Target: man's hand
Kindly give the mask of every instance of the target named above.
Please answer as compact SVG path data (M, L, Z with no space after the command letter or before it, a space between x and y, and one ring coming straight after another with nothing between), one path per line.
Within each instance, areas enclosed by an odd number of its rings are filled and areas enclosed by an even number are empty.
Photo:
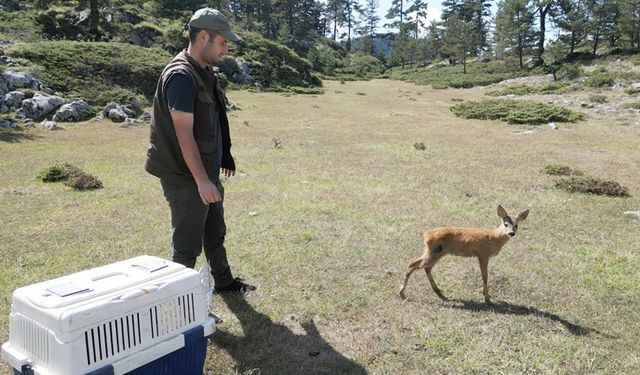
M198 191L202 200L203 204L207 205L221 201L222 199L219 191L214 183L207 179L207 180L201 183L198 183Z
M226 177L230 177L235 175L235 170L228 169L224 168L221 168L221 173Z

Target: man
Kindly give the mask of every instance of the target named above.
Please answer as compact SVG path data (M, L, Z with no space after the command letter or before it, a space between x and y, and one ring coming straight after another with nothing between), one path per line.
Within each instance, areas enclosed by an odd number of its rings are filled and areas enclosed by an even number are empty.
M146 171L160 178L163 191L171 209L173 261L193 268L203 248L213 276L216 293L243 292L256 289L239 278L233 278L223 245L226 229L223 213L223 203L224 189L220 181L220 173L229 178L235 174L235 165L230 150L231 144L224 95L219 85L217 77L211 66L217 64L228 51L228 41L241 41L240 37L233 32L223 14L211 8L204 8L195 12L189 23L189 47L175 57L164 69L158 83L154 99L150 135L150 140L145 167Z

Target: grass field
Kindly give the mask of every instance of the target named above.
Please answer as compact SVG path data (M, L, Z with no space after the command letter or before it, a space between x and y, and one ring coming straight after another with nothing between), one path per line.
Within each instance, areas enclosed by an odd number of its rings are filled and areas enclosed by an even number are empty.
M539 125L532 134L519 134L529 126L456 118L449 110L455 99L481 100L482 90L437 90L396 81L377 80L365 82L327 82L324 96L289 96L232 91L229 98L243 109L230 114L237 175L226 181L227 248L234 272L259 288L245 297L215 298L213 311L225 321L211 337L205 368L207 374L483 374L640 374L640 221L622 213L640 208L640 129L632 116L628 125L592 117L574 124L559 124L560 131ZM105 121L62 125L64 130L50 132L35 128L0 135L0 289L0 341L7 341L11 293L17 287L143 254L169 257L169 214L158 181L143 171L148 135L148 126L126 128ZM514 215L527 208L532 211L515 236L489 265L489 290L495 306L484 305L478 262L469 258L446 257L432 271L449 302L441 302L431 290L425 274L417 271L409 282L406 302L397 296L407 262L422 252L422 231L442 225L493 227L500 223L495 210L499 203ZM553 178L540 172L546 165L561 163L581 170L592 176L616 180L630 189L630 198L616 198L568 193L553 187ZM57 162L69 162L102 179L104 189L78 193L61 184L45 184L36 180L38 171ZM412 145L422 142L426 149L418 150Z

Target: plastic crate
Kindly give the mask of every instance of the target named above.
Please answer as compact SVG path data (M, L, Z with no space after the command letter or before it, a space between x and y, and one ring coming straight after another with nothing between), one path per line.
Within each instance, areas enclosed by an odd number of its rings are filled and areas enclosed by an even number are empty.
M208 270L197 271L163 259L147 256L139 257L20 288L14 291L10 317L10 338L2 347L3 359L11 365L17 373L52 375L148 373L153 374L201 374L206 353L206 337L214 331L215 323L208 313L211 297Z

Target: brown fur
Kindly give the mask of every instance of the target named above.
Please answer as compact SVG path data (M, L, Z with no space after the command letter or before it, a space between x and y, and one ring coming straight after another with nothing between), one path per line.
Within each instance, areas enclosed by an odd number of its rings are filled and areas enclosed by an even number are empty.
M425 248L423 254L409 263L402 287L399 292L401 298L406 299L404 292L409 278L414 271L421 268L425 269L426 274L434 291L441 299L446 300L446 298L437 286L431 274L431 270L442 257L449 254L458 256L478 258L483 281L483 293L486 303L490 303L487 284L489 258L497 255L510 238L509 234L515 236L519 222L525 220L528 215L528 210L522 212L515 219L511 219L502 207L498 206L498 215L502 221L499 227L491 229L449 227L441 227L430 230L424 233Z

